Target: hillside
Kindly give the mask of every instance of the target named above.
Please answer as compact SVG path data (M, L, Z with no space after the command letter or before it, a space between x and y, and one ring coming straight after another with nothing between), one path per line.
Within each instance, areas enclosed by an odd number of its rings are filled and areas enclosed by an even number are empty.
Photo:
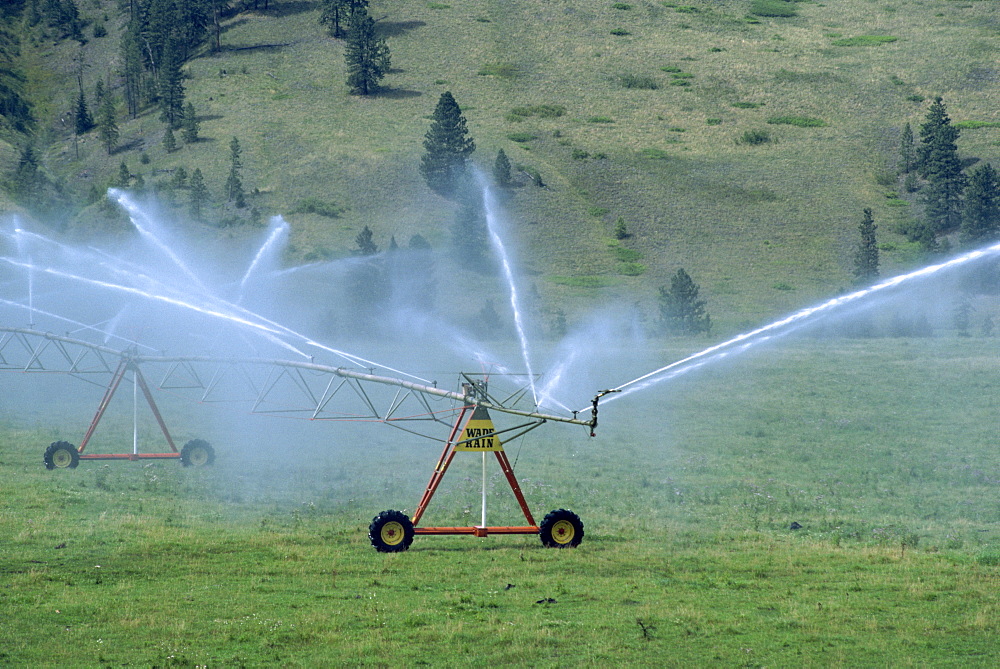
M287 264L349 255L361 227L369 225L380 247L421 234L437 249L445 249L456 206L430 192L417 170L430 115L442 91L451 91L463 109L478 147L474 162L488 172L501 147L516 166L541 175L546 187L536 187L524 170L504 201L522 270L538 294L540 315L562 308L571 318L611 301L636 303L654 319L657 289L682 267L699 283L718 330L725 332L831 295L850 283L851 256L863 207L872 207L878 224L884 275L922 260L917 249L892 229L917 215L914 195L900 200L895 168L902 125L920 126L932 98L942 95L954 121L996 121L996 51L1000 8L987 1L916 0L892 2L791 3L797 15L781 19L752 15L750 0L623 3L533 0L442 2L373 0L370 9L391 49L393 66L378 96L360 97L348 94L342 40L331 38L320 24L318 2L271 0L267 11L235 11L224 20L220 51L204 49L184 65L186 98L198 108L203 140L168 154L163 145L164 126L151 106L131 121L121 109L119 148L109 156L93 131L74 142L71 116L79 58L88 94L99 77L118 93L118 41L124 25L115 0L79 2L88 42L23 37L22 60L39 125L36 135L48 172L81 204L94 184L102 189L115 180L122 162L151 189L168 181L176 167L200 168L217 198L227 175L229 142L236 136L243 147L243 181L263 217L281 213L293 227ZM958 147L964 158L998 163L1000 129L963 130ZM440 277L449 307L462 308L472 290L492 290L481 274L460 270ZM66 224L71 233L84 236L106 226L94 204ZM308 197L346 208L339 219L291 212ZM771 141L756 146L737 141L748 131L766 131ZM621 216L631 236L618 243L611 232ZM107 27L107 37L90 38L97 24ZM16 160L17 150L7 145L2 158ZM852 42L859 35L897 39ZM221 235L241 234L239 226L219 230ZM213 222L233 214L218 208Z

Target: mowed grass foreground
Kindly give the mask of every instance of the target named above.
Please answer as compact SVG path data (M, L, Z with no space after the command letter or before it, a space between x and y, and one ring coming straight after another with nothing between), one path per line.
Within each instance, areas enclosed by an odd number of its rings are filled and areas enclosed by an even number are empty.
M724 666L994 666L1000 653L1000 513L997 402L1000 368L994 339L797 341L691 374L606 406L596 440L560 425L509 449L535 515L564 506L581 514L587 535L577 550L545 550L535 537L417 538L409 552L383 556L370 548L365 530L372 515L386 507L412 510L438 449L408 442L386 427L365 426L367 438L344 440L340 426L323 425L315 442L263 443L211 435L220 455L214 468L182 469L177 462L82 464L77 470L46 471L40 461L45 444L56 438L75 438L87 426L67 423L54 396L50 423L28 424L7 399L0 443L0 664L7 666L336 666L341 665ZM469 454L448 477L427 522L477 523L479 458ZM491 524L512 511L501 483L490 477ZM9 399L25 377L6 373L0 380ZM657 351L668 362L684 351ZM122 427L121 442L131 445L131 431Z

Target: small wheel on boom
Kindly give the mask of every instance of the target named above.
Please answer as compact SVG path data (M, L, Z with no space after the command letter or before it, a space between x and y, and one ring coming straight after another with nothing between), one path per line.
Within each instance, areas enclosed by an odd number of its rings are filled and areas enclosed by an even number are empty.
M79 463L79 451L71 444L64 441L52 442L46 450L44 456L44 463L47 469L51 470L57 468L76 468Z
M414 533L414 528L410 518L400 511L388 510L380 513L374 518L369 527L369 537L373 547L380 552L401 552L407 550L413 541Z
M575 547L580 544L584 536L584 526L578 515L566 509L558 509L547 514L539 527L539 536L544 546L551 548L560 548Z
M209 465L213 463L215 458L214 450L208 442L200 439L194 439L186 443L182 449L180 458L182 465L186 467L190 466L199 467Z

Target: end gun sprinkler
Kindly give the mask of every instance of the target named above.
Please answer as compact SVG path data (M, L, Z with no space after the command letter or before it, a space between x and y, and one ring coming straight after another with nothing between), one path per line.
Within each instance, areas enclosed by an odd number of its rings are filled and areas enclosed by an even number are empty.
M592 401L592 406L590 426L591 430L590 434L591 438L596 436L596 429L598 422L598 408L599 400L604 396L611 393L621 392L621 389L606 389L598 392Z

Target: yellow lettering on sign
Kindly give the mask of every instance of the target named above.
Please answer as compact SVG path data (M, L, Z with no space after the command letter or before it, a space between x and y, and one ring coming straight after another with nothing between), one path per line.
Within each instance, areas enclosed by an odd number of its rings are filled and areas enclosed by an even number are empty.
M503 451L502 443L495 433L495 427L485 407L477 406L464 428L455 449L457 451L474 451L478 452L493 451Z

